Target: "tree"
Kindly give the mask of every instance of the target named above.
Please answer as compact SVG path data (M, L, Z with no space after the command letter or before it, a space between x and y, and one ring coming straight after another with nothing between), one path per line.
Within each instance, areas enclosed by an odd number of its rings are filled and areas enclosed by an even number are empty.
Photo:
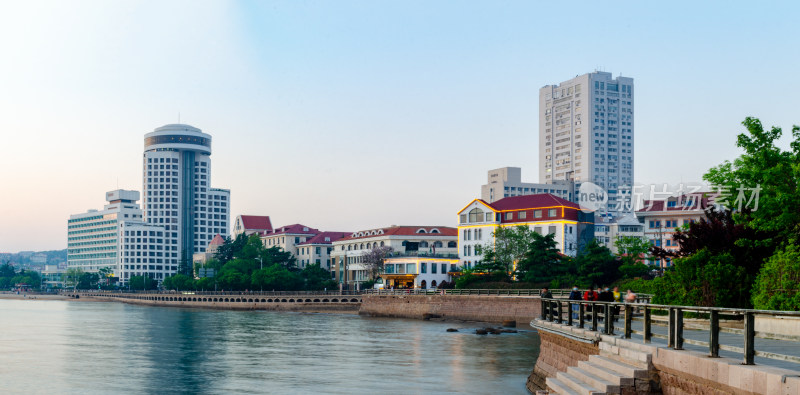
M369 276L370 280L375 280L384 270L384 263L387 256L392 252L392 248L387 246L376 246L362 256L364 266Z
M759 309L793 311L800 311L800 248L796 245L789 245L772 256L768 259L758 275L754 286L752 299L754 308Z
M693 306L720 307L740 307L747 304L746 300L749 295L749 285L745 269L737 264L734 256L729 252L715 253L707 249L702 249L689 256L676 259L672 269L666 272L664 276L655 280L657 284L653 302L657 304L669 304Z
M162 284L163 288L173 290L179 291L196 289L195 282L193 278L184 274L178 273L164 279Z
M275 264L268 267L255 271L251 277L251 284L253 288L258 288L267 290L284 291L298 290L302 288L303 284L303 280L299 274L291 271L281 265Z
M607 247L601 244L594 238L586 247L583 252L573 259L571 264L577 272L577 284L583 287L608 285L620 278L619 268L621 263L611 252Z
M333 289L338 287L338 284L331 277L331 273L327 270L321 268L320 264L311 264L302 269L301 276L305 281L304 290L314 290Z
M510 227L498 227L492 234L493 240L482 246L481 251L483 257L478 269L488 272L501 271L505 273L509 278L514 270L514 265L522 259L528 251L536 233L529 227L525 225Z
M644 263L651 245L649 241L645 238L632 236L619 236L615 239L614 244L617 249L616 255L621 262L619 270L623 278L628 279L644 276L650 272L651 268Z
M158 281L154 279L149 277L139 276L131 276L128 282L130 290L152 290L157 289L158 285Z
M84 273L84 271L78 268L72 267L67 269L64 275L65 283L66 287L77 287L79 280Z
M564 269L563 260L557 246L555 239L555 234L542 235L535 232L530 232L530 234L518 234L513 237L530 237L531 241L527 246L527 250L519 261L517 265L516 275L518 280L526 282L549 282L560 275L564 274Z

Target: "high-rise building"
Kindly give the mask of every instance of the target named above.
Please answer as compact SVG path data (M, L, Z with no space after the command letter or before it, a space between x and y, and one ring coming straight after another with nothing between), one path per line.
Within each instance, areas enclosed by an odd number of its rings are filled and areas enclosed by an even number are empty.
M605 189L609 198L605 209L613 215L631 211L630 207L622 204L633 182L633 156L634 128L633 79L626 77L613 78L611 73L597 71L572 78L557 85L548 85L541 88L539 95L539 157L540 183L552 183L558 180L574 179L576 192L582 182L589 181Z
M68 247L67 264L69 268L76 268L88 272L96 272L103 268L117 269L118 259L118 232L119 224L125 221L142 221L142 211L137 202L139 198L139 191L121 190L106 192L106 199L107 203L102 210L89 210L84 213L71 215L68 221Z
M145 135L143 167L143 194L144 218L149 225L164 226L165 266L174 273L183 259L185 264L191 264L193 253L204 252L208 244L217 233L228 238L229 232L230 190L211 188L211 136L192 126L183 124L171 124L160 127Z
M574 201L573 196L574 192L572 182L565 180L556 180L555 182L546 184L524 183L521 180L521 168L515 167L505 167L488 171L487 184L481 186L481 199L489 203L508 197L545 193L549 193L557 196L565 200Z

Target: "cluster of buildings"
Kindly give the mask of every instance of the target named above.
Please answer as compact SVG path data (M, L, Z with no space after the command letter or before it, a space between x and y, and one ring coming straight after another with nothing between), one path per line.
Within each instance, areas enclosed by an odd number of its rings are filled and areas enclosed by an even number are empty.
M685 195L654 202L645 202L647 207L637 210L630 204L634 173L633 160L634 125L633 79L596 71L553 85L544 86L539 93L539 183L522 183L520 168L506 167L489 171L480 195L457 212L455 226L394 226L350 232L324 231L301 224L274 227L268 215L240 215L230 222L230 191L211 187L211 136L192 126L179 124L163 126L145 136L142 191L117 190L108 192L104 208L70 216L68 223L68 266L94 272L108 266L123 285L133 276L146 275L159 281L179 271L181 266L203 261L230 234L258 235L266 247L278 247L294 255L301 269L316 263L330 271L333 278L345 287L356 287L370 277L369 256L376 248L390 248L381 277L385 287L406 288L429 288L453 281L454 273L481 263L483 246L491 242L494 229L525 224L540 234L554 234L561 254L575 257L593 238L615 250L614 241L621 236L645 238L654 244L671 250L674 228L702 218L705 194ZM602 205L593 211L581 206L582 185L589 183L602 189L605 196ZM670 262L650 262L664 266Z

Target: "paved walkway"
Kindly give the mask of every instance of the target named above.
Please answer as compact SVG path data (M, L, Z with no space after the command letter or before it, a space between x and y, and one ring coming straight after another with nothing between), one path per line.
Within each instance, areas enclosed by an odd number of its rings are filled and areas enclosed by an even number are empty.
M755 342L755 350L800 357L800 342L784 340L765 339L756 337ZM797 371L800 375L800 363L773 359L755 356L755 364L782 368ZM744 335L720 332L720 344L744 348ZM709 330L700 330L684 328L684 339L688 339L709 342ZM743 354L720 349L719 356L743 361ZM624 332L624 317L620 317L618 321L614 323L614 334L621 337ZM683 348L687 350L691 350L709 354L708 346L701 346L684 343ZM667 336L668 327L654 324L650 327L652 333ZM653 337L651 344L661 347L667 347L667 340ZM632 321L633 330L643 331L643 321ZM644 341L642 335L633 333L632 340ZM602 319L598 324L598 332L603 330ZM591 320L584 323L587 329L591 327ZM635 315L635 319L642 318ZM575 325L577 326L577 319Z

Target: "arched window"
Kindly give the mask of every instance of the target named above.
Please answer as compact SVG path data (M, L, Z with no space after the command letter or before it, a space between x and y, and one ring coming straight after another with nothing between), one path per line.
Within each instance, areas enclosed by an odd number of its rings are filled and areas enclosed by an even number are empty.
M441 232L439 230L434 228L434 229L431 230L430 233L437 233L437 234Z
M435 281L434 279L431 283L431 287L436 287L437 285L436 279Z
M402 243L402 245L404 248L407 244L407 241L404 240Z
M422 248L428 248L429 246L428 242L426 241L422 241L419 243L419 247Z
M384 242L382 240L380 243L381 248L382 247L384 246Z
M422 233L426 233L426 230L422 228L419 229L415 232L419 234Z
M369 243L367 243L366 247L367 249L371 249L371 244Z
M441 241L437 241L434 243L434 247L438 248L442 248L443 247L443 243Z
M455 241L451 241L449 242L448 243L448 248L455 248L457 247L457 243Z
M482 222L484 218L483 213L483 211L477 208L475 208L469 212L469 221L470 223L475 222Z
M364 245L363 242L360 246L360 249L364 249Z
M353 245L348 245L347 249L349 250L347 251L350 251L352 246Z
M427 288L426 280L422 280L422 282L420 284L420 288L425 289Z

